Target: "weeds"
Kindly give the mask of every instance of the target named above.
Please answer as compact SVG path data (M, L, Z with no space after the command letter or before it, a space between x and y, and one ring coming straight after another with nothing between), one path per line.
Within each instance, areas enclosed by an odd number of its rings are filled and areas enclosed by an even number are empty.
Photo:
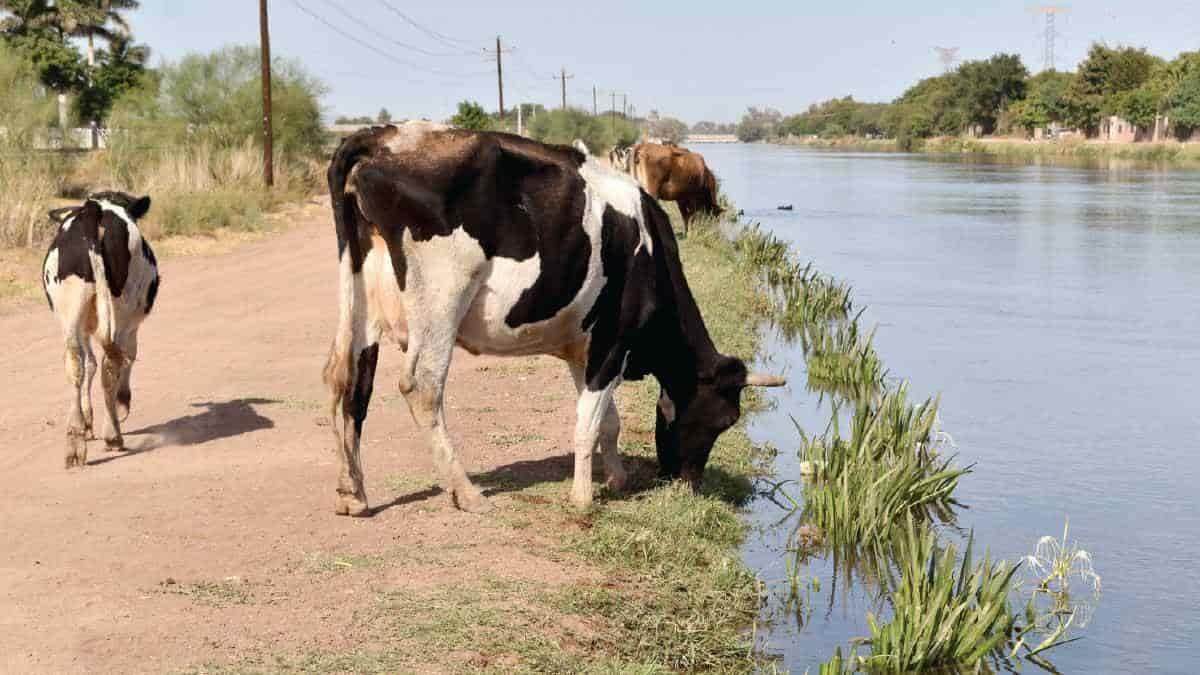
M804 346L808 375L808 385L811 390L840 397L844 400L861 404L867 404L877 399L883 389L886 372L873 344L874 330L864 336L860 331L857 319L832 326L826 323L811 324L804 338Z

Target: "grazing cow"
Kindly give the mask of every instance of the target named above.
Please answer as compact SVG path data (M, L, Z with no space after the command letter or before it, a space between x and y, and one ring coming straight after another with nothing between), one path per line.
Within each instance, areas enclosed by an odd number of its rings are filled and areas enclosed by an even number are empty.
M119 425L128 415L131 403L130 375L137 353L137 329L153 307L159 283L155 256L136 223L150 208L150 197L137 198L118 191L92 194L81 206L53 210L49 216L60 226L43 262L43 285L48 302L59 320L65 339L65 365L72 394L67 427L68 447L66 467L84 466L87 455L86 441L93 436L93 412L90 393L92 380L99 364L107 416L103 437L109 452L124 449ZM99 347L102 360L98 364L93 345Z
M610 163L616 168L632 175L650 195L663 200L676 201L683 217L686 235L689 226L696 214L701 212L719 215L721 210L718 200L718 189L715 177L709 169L701 155L671 144L642 143L631 147L615 148L609 155Z
M742 361L717 352L684 277L674 236L665 212L631 180L570 147L547 145L509 134L464 131L420 122L363 130L342 140L328 170L340 260L339 322L324 375L332 393L332 418L340 467L336 505L337 514L368 514L359 450L382 338L397 340L406 357L398 385L418 426L427 434L442 483L462 509L480 513L490 506L463 470L447 431L443 407L444 384L455 343L472 352L505 355L551 354L567 361L578 391L572 502L583 509L592 504L592 454L601 451L609 486L620 491L626 478L617 451L619 419L611 394L622 380L654 375L662 386L656 435L661 474L699 484L715 438L739 419L741 389L751 385L781 385L780 378L750 374Z

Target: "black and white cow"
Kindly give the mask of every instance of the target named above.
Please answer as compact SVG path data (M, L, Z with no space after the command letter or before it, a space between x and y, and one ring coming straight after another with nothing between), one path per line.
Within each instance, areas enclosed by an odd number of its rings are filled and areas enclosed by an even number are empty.
M68 445L66 467L84 466L87 454L86 441L93 437L93 412L90 393L94 373L100 367L106 414L104 438L108 451L123 450L120 422L127 417L131 403L130 375L137 353L137 329L153 307L159 284L156 259L136 223L150 208L150 197L137 198L119 191L93 194L81 206L57 209L49 215L60 226L43 262L43 284L48 302L59 320L65 339L65 364L72 395L67 426ZM100 349L101 361L97 362L95 347Z
M547 145L509 134L472 132L416 122L360 131L341 142L328 171L340 257L340 320L324 374L332 392L333 419L340 465L335 512L352 515L368 514L359 449L382 337L392 337L404 350L405 362L399 384L416 422L428 435L442 482L463 510L479 512L490 506L463 470L447 431L443 407L443 388L455 343L472 352L502 355L554 354L568 363L578 390L573 503L584 509L592 503L592 453L600 450L610 487L620 490L626 478L616 447L620 425L612 394L622 380L654 375L662 385L656 437L662 475L684 478L697 488L714 441L740 416L740 394L747 385L782 385L781 378L750 374L742 361L717 352L685 279L672 229L664 211L631 180L571 147Z

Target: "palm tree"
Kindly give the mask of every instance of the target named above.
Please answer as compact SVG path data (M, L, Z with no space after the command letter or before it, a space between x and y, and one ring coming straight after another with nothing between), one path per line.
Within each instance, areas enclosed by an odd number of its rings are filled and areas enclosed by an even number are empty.
M62 31L70 36L87 38L87 61L89 68L95 68L95 39L99 38L110 44L117 37L128 37L131 33L131 27L122 12L139 9L140 4L139 0L56 0L55 9L59 16L59 24Z

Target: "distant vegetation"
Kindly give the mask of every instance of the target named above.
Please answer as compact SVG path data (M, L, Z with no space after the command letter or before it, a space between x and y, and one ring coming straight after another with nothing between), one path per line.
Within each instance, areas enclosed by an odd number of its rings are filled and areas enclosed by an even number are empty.
M557 110L546 112L526 122L529 135L534 139L550 143L569 144L578 139L583 140L592 153L604 153L615 146L632 144L640 138L641 130L632 121L619 114L604 114L594 116L581 109L568 108L567 110Z
M1135 48L1094 44L1075 73L1048 71L1031 76L1017 54L999 54L985 60L967 61L951 72L921 80L891 103L865 103L848 96L815 104L802 113L785 116L777 110L750 108L737 127L737 136L744 141L772 140L792 136L895 138L904 149L920 140L934 136L981 135L1027 132L1054 124L1095 135L1106 117L1117 115L1145 130L1152 129L1157 115L1167 116L1175 133L1184 138L1200 127L1200 51L1184 53L1169 61Z

